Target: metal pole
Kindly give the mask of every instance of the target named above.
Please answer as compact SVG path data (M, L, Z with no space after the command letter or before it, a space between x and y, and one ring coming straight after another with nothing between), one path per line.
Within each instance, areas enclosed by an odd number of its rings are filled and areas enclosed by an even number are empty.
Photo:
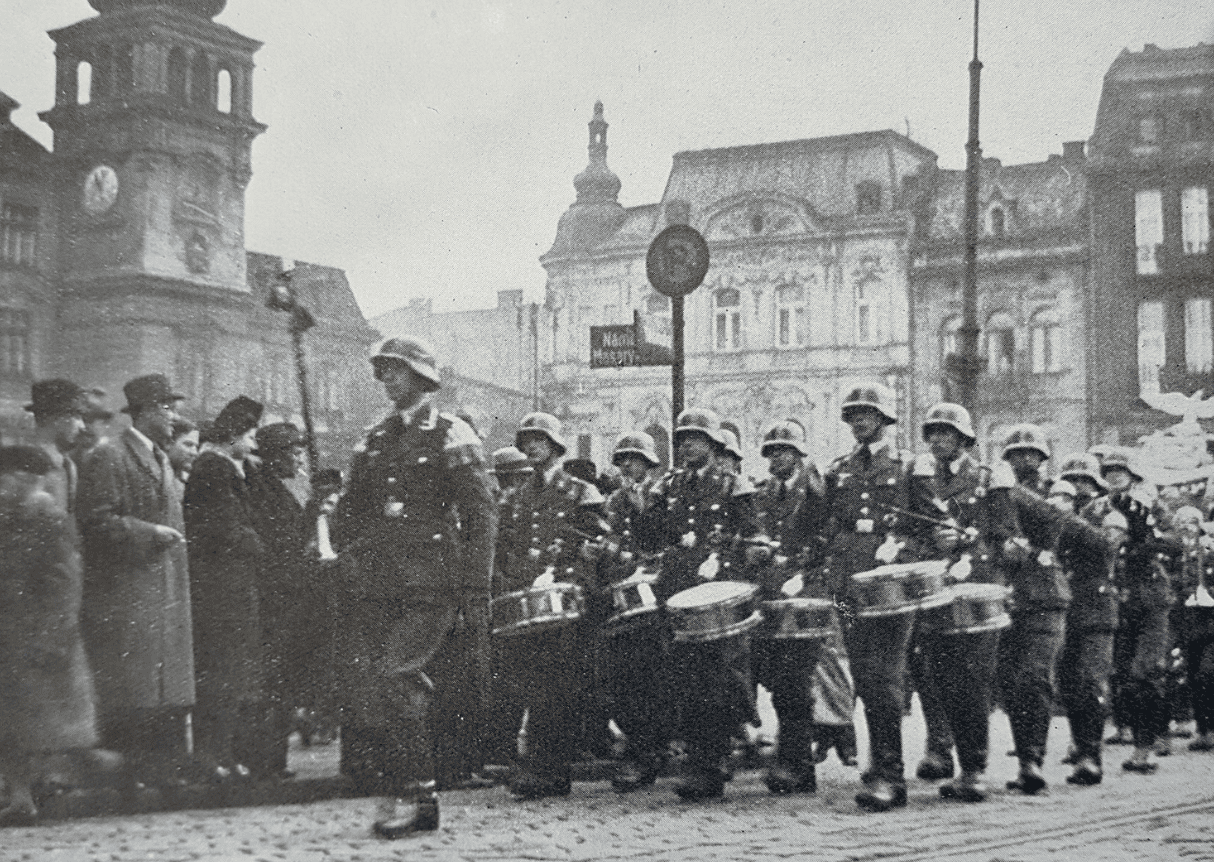
M957 400L974 414L977 407L977 378L980 371L977 274L978 242L978 202L981 161L981 149L979 139L979 100L981 64L978 58L978 26L979 0L974 0L973 57L969 65L970 81L969 104L969 137L966 145L967 157L965 185L965 245L963 295L963 320L958 332L958 344L959 360L954 368L957 381Z
M684 299L681 295L671 298L672 312L672 351L673 355L671 371L672 387L672 429L676 426L678 417L684 409Z
M296 369L301 401L301 410L305 428L306 444L309 463L309 477L314 479L319 468L319 460L313 423L311 416L306 364L302 338L302 329L293 311L291 326L291 332L295 356Z

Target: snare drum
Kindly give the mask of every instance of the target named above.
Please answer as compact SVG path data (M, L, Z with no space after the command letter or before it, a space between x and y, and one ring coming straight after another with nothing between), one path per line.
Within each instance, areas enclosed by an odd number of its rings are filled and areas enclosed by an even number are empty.
M756 607L757 586L743 582L715 581L702 584L677 593L667 600L666 607L673 631L673 640L680 642L705 642L729 637L743 633L759 625L763 619Z
M921 620L925 630L940 635L972 634L998 630L1009 627L1012 621L1006 607L1006 600L1011 591L1007 587L994 584L962 582L952 586L945 592L953 597L950 603L924 613Z
M838 630L839 624L834 602L830 599L803 597L764 601L761 607L764 624L756 636L776 640L825 639Z
M570 624L580 619L585 611L581 586L569 583L554 583L547 586L537 587L501 595L491 600L492 635L513 636L528 634Z
M945 580L948 564L947 560L932 560L912 563L888 565L853 575L852 580L857 601L859 617L875 617L901 614L916 610L937 607L950 601L952 597L945 593Z
M659 575L639 568L632 576L611 586L613 608L615 612L604 624L608 633L614 635L628 632L655 619L658 608L658 603L653 587Z

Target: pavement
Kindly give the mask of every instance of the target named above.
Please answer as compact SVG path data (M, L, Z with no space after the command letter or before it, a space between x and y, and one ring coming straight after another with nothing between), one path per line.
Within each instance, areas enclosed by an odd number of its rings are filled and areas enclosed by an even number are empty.
M1064 783L1070 768L1058 762L1068 747L1066 721L1055 719L1045 773L1050 789L1037 797L1024 797L1002 789L1016 771L1016 761L1004 754L1011 743L1006 718L999 712L992 719L991 799L977 806L942 801L934 785L911 778L909 806L883 814L864 814L854 804L858 773L831 758L819 767L819 792L810 796L772 797L756 771L741 771L727 786L724 800L693 804L680 802L672 792L673 778L661 778L653 789L621 797L604 781L578 781L570 798L514 803L504 787L442 793L440 831L391 843L373 837L369 830L374 801L330 796L308 801L52 819L36 827L0 830L0 861L59 862L174 862L178 860L396 860L624 860L649 862L812 859L823 862L966 860L997 862L1168 860L1214 862L1214 753L1190 753L1181 738L1153 777L1124 773L1119 767L1129 748L1106 746L1106 779L1098 787L1078 788ZM297 786L334 789L335 746L291 751ZM906 722L904 736L909 774L922 753L922 722L917 710Z

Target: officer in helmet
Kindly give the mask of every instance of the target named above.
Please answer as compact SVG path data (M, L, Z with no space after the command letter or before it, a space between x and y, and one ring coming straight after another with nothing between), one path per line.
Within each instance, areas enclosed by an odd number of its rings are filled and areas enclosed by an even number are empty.
M720 430L723 443L720 459L722 469L735 475L740 476L742 472L742 466L744 458L738 438L734 431L723 426Z
M674 437L679 467L652 486L642 517L642 544L649 552L663 552L662 570L655 589L661 600L710 580L743 580L746 563L757 564L769 553L753 509L753 488L743 479L720 468L719 460L725 445L718 414L705 408L688 408L677 419ZM757 722L748 638L741 635L700 643L673 643L671 654L675 679L671 686L681 724L679 735L688 744L687 772L675 791L681 798L691 801L722 796L725 780L721 762L731 752L731 741L741 723Z
M1106 493L1107 485L1101 475L1100 462L1094 454L1080 452L1069 455L1061 461L1058 478L1067 481L1075 488L1076 494L1074 510L1078 512L1091 502Z
M559 419L549 413L537 412L526 415L518 426L514 445L528 457L534 473L510 498L499 535L494 596L564 583L578 585L590 606L580 622L497 639L497 647L509 696L504 704L510 724L517 729L527 713L527 745L510 778L510 790L517 800L567 796L571 788L571 772L581 721L580 704L593 679L593 617L601 612L595 566L609 530L603 516L603 499L595 486L565 472L561 466L568 449Z
M437 830L439 817L434 755L434 729L429 717L436 695L433 668L453 651L456 631L482 621L489 590L497 513L480 439L463 420L438 410L431 401L442 383L431 349L417 338L390 338L371 357L372 369L394 407L355 450L348 486L334 513L333 542L339 555L339 582L334 592L342 605L335 677L340 681L342 767L362 793L382 797L372 831L388 839Z

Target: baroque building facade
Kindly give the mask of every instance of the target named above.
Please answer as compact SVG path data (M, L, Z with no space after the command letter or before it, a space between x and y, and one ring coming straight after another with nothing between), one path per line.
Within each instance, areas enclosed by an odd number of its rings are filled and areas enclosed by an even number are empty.
M56 44L55 106L39 115L53 130L54 146L49 152L11 124L12 99L2 98L0 190L5 245L0 267L0 309L6 358L0 369L0 430L13 439L28 431L30 418L21 408L35 379L59 375L110 392L112 408L120 405L122 383L143 373L164 372L187 397L182 412L199 419L213 416L226 401L242 392L266 402L268 417L301 419L287 316L268 309L266 303L286 261L245 250L243 197L251 177L251 142L266 129L252 115L253 56L261 44L211 20L227 5L220 0L89 0L98 15L50 33ZM374 338L340 270L315 264L295 264L292 287L318 323L304 337L312 380L311 398L323 463L339 466L383 398L368 386L364 355Z
M645 259L649 243L667 224L688 223L706 237L712 259L704 284L685 299L686 405L715 409L738 435L750 473L761 474L766 467L758 453L762 435L775 421L791 417L802 423L817 447L813 457L825 462L850 446L850 436L839 417L841 401L855 381L877 378L894 388L904 409L910 396L909 267L916 220L937 169L935 153L892 131L677 153L661 202L628 208L618 204L619 180L606 165L606 123L599 103L589 126L589 166L573 180L578 197L560 219L552 248L540 260L546 271L547 342L543 345L542 402L562 419L577 455L605 464L618 433L641 428L655 436L663 459L668 462L672 419L670 373L667 367L589 368L589 327L630 323L638 311L650 341L669 343L670 303L647 283Z

